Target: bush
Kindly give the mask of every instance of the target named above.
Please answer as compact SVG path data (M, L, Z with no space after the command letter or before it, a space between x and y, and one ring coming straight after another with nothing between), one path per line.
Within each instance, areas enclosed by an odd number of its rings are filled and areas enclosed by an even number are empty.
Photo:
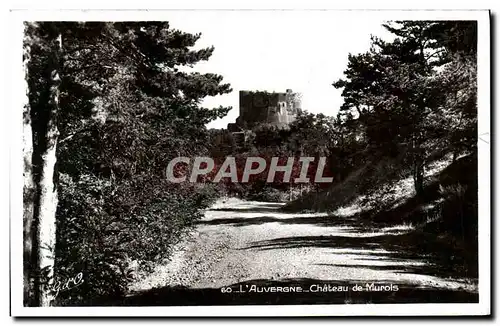
M260 190L260 191L249 194L247 199L257 201L276 202L280 202L284 201L284 197L286 196L286 192L281 191L277 189L269 187L264 188Z
M440 186L440 193L445 199L441 206L442 218L441 222L444 229L451 232L456 235L460 236L462 239L477 240L472 238L477 234L477 204L469 199L467 187L458 183L459 184L451 185L444 187Z
M124 295L138 268L148 268L153 263L169 256L172 247L186 229L203 216L202 208L208 207L217 195L213 187L189 187L169 184L165 181L139 177L126 181L103 180L93 176L85 176L76 181L65 175L61 175L60 200L58 210L56 261L55 278L63 280L83 272L83 283L77 287L58 293L57 305L76 305L95 304L105 299Z
M441 208L442 221L441 222L443 229L450 232L466 241L474 247L477 246L478 218L478 197L477 164L477 155L469 155L459 159L445 170L440 177L440 182L439 193L444 199Z

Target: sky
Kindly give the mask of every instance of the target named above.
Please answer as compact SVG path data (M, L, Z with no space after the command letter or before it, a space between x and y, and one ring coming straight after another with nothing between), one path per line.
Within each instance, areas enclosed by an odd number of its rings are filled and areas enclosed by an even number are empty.
M194 71L216 73L222 75L225 83L231 83L233 93L206 98L202 104L206 107L232 106L233 108L226 117L209 123L208 128L226 128L229 122L235 122L239 111L239 90L254 90L284 92L288 89L302 93L302 108L312 113L323 113L331 116L336 115L342 102L341 91L334 88L332 83L342 77L347 65L347 54L365 52L370 48L370 34L387 38L389 35L380 24L386 22L373 12L327 11L177 11L166 18L170 23L170 27L192 33L203 33L195 48L200 48L213 45L215 49L211 58L194 66Z

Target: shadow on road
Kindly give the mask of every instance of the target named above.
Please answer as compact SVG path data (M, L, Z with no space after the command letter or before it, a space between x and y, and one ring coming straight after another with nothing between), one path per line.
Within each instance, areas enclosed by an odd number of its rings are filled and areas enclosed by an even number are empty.
M283 207L283 203L275 203L253 202L254 204L239 206L233 207L229 207L213 208L209 210L214 211L225 211L246 212L262 212L277 211L281 208Z
M372 236L365 234L344 236L340 235L320 236L304 236L286 237L263 241L259 241L239 250L269 250L302 248L306 247L313 248L332 248L332 254L339 255L345 254L359 256L359 260L374 269L385 270L393 269L395 262L399 262L398 270L404 271L408 273L415 273L446 278L459 278L464 277L477 278L477 264L466 263L463 256L458 256L456 249L444 246L433 236L417 232L411 232L402 234L377 234ZM377 266L377 262L384 263L384 266ZM417 267L417 262L426 262Z
M314 248L331 248L335 250L335 254L339 254L339 250L345 249L345 254L354 254L353 249L358 251L358 255L363 255L363 261L372 260L388 262L405 260L409 263L419 261L426 261L425 266L410 269L406 272L412 272L446 278L466 277L477 278L477 258L467 250L459 248L454 244L438 238L436 234L417 231L405 232L384 232L383 227L388 225L382 225L366 219L348 218L335 216L294 214L280 214L276 216L276 210L256 207L265 215L254 217L237 217L217 218L199 221L198 224L211 226L224 225L239 227L262 225L266 223L279 223L283 225L301 224L325 227L339 227L339 234L323 236L300 236L277 238L269 240L255 242L241 250L261 250L290 249L307 247ZM241 209L224 209L224 211L239 213ZM371 250L370 257L366 257L365 250ZM386 253L373 253L373 251L381 251Z
M229 225L239 227L255 225L259 225L267 223L278 223L291 225L292 224L306 224L326 227L341 226L349 225L349 228L360 232L372 228L371 224L365 223L364 224L356 223L351 219L342 218L334 216L294 216L295 214L289 214L291 217L277 217L269 215L265 215L256 217L238 217L218 218L198 221L197 224L204 225ZM233 212L237 212L240 210L233 210ZM268 209L266 212L270 213ZM287 214L282 215L286 216Z

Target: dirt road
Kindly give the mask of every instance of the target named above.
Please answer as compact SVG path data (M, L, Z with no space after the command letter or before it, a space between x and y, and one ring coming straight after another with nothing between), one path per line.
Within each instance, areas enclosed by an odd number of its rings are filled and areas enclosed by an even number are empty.
M160 266L150 275L134 285L131 290L146 301L153 292L154 301L160 304L177 304L175 300L166 302L164 297L173 291L180 299L184 293L190 293L182 304L217 304L219 300L237 303L288 303L313 301L346 303L353 302L432 302L473 301L477 300L476 286L467 280L451 279L436 275L433 263L409 250L400 242L411 229L403 226L370 230L347 218L330 217L325 214L303 214L279 212L280 203L252 202L230 199L224 202L220 201L208 211L187 240L178 245L170 262L164 266ZM286 295L287 287L299 287L302 294ZM361 286L363 293L352 293L352 286ZM258 289L268 294L258 296ZM247 296L253 287L253 292L254 296ZM215 296L215 293L232 292ZM310 299L312 292L315 298Z

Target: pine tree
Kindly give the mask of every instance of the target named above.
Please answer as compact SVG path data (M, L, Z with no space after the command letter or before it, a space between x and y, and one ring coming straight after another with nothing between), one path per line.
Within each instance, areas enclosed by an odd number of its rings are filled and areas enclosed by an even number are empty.
M27 24L25 48L29 100L24 109L25 133L25 181L30 181L29 173L32 168L35 197L33 201L33 227L30 227L29 182L25 186L25 277L34 281L27 283L26 296L32 296L25 304L46 306L54 303L55 274L71 277L87 267L88 276L80 290L98 293L102 291L110 293L117 287L125 288L119 272L109 280L104 280L116 264L135 254L151 259L167 248L171 230L183 227L185 222L169 225L160 224L167 218L192 219L198 217L197 208L189 202L197 196L193 189L165 187L162 176L168 160L175 156L201 153L207 149L208 133L205 126L209 121L226 114L229 108L208 109L200 106L202 98L232 91L219 75L188 72L184 69L210 57L214 48L191 50L200 36L171 29L167 22L118 22L114 23L44 22ZM127 254L123 252L124 239L148 239L155 231L165 231L156 239L160 242L155 249L149 241L142 251L129 246ZM159 201L190 208L174 217L169 211L159 215L153 212ZM136 211L149 211L160 220L137 229ZM119 223L119 238L111 231L92 229L114 227ZM125 213L123 199L137 207ZM34 296L29 293L30 283L35 283ZM29 139L33 139L33 153L31 158ZM109 281L109 289L102 289L102 285Z
M474 86L474 66L471 59L475 52L471 45L465 46L463 42L474 43L473 24L462 22L401 21L385 24L386 29L396 36L393 41L387 42L372 36L372 48L366 53L350 56L345 78L334 83L335 88L343 88L344 103L341 109L348 122L365 132L372 152L377 153L405 153L407 164L411 167L416 193L423 196L424 170L427 157L432 149L429 145L433 139L450 137L446 144L455 144L455 148L463 143L459 126L449 131L449 122L454 120L460 107L471 107L475 97L474 88L466 91L467 96L462 97L462 101L451 101L449 95L462 92L466 86L464 81L471 82ZM473 114L468 114L466 119L459 118L455 124L473 132ZM457 56L452 53L461 53L462 62L469 62L454 70L449 67L458 65ZM469 121L468 127L464 127L464 121ZM462 70L461 78L455 73Z

